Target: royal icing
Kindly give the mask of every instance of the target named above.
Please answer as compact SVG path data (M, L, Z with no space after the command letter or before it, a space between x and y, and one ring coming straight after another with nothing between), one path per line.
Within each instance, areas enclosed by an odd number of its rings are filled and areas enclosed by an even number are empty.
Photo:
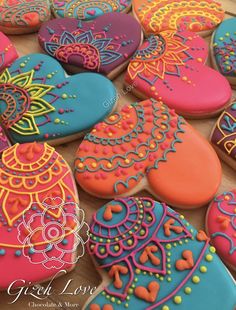
M94 214L90 228L90 240L88 246L89 252L98 263L99 269L103 271L103 278L108 284L101 286L98 290L97 296L90 300L85 309L92 310L103 309L109 310L130 309L149 310L153 309L160 310L172 310L179 309L183 310L194 309L223 309L234 310L236 295L235 284L215 252L215 248L209 245L209 240L205 235L204 239L198 237L204 235L203 231L198 232L180 215L165 205L148 198L121 198L110 202L101 208ZM105 215L108 210L113 210L108 220Z
M52 9L54 14L59 17L72 17L76 18L80 20L90 20L98 17L98 16L112 12L127 12L131 5L131 0L72 0L74 1L66 0L52 0Z
M224 159L231 159L228 162L230 165L231 163L233 168L236 157L236 102L233 102L230 106L226 108L219 118L212 133L211 137L211 141L216 148L220 156Z
M1 272L0 289L6 289L14 280L23 279L27 285L44 281L52 277L61 269L69 271L74 265L76 256L78 225L84 225L84 220L81 216L81 223L77 223L75 203L79 203L72 173L68 165L64 160L53 148L46 144L39 144L35 143L16 144L3 152L0 162L0 184L1 188L0 199L0 263ZM80 247L84 246L84 242L81 237Z
M225 76L230 79L231 78L236 78L236 18L232 18L224 21L217 29L214 34L213 41L213 60L216 64L217 69ZM231 83L234 84L236 83Z
M18 56L17 52L15 48L9 39L1 32L0 33L0 40L1 44L0 49L0 72L11 64L14 60L18 58Z
M220 257L230 266L236 270L236 221L235 223L236 215L236 191L233 190L229 192L225 192L221 195L215 198L213 202L210 205L208 211L206 222L208 232L211 239L211 243L215 246Z
M152 98L157 99L161 98L170 108L174 108L178 114L195 117L200 117L219 112L230 100L232 91L228 82L223 76L216 71L205 65L208 54L208 49L205 40L199 36L190 32L183 31L167 30L155 36L150 36L139 49L131 60L125 78L125 82L130 85L134 85L132 91L138 96L142 98Z
M8 138L5 133L3 128L2 127L1 125L0 127L0 154L6 149L11 146L11 144Z
M42 23L46 21L50 18L50 5L48 0L2 0L0 8L0 30L7 33L14 33L17 28L17 33L25 33L35 31L39 28Z
M111 82L103 76L93 73L82 73L69 77L65 77L65 72L57 61L48 56L41 54L32 54L21 58L14 62L12 66L4 71L0 76L0 100L6 104L0 104L0 110L3 126L7 129L11 139L15 142L26 142L48 140L55 140L66 137L69 139L88 129L101 120L111 112L116 102L116 92L115 88Z
M77 152L77 158L75 162L76 178L81 187L93 195L106 198L120 196L126 196L145 188L154 195L173 205L186 208L197 207L212 199L219 185L221 177L221 170L220 163L214 151L206 140L202 137L180 117L174 111L169 109L160 101L148 100L142 102L124 106L121 111L113 114L103 122L96 125L92 131L86 135Z
M137 21L132 16L118 13L110 13L97 18L92 22L79 22L75 19L69 18L51 20L42 26L39 33L39 41L42 47L47 53L63 63L69 64L79 68L102 73L107 75L115 69L125 63L134 54L141 42L141 28Z
M220 3L210 0L196 0L192 1L172 0L133 0L133 9L136 16L140 22L146 34L157 34L162 31L171 29L176 30L188 30L201 33L212 31L217 25L221 23L224 18L224 11Z

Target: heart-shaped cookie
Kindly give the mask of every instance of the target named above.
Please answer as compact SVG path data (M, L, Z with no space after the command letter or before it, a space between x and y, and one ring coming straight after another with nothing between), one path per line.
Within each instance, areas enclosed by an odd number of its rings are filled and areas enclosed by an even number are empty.
M197 132L172 110L168 109L161 101L147 100L140 103L124 106L121 111L110 116L104 122L97 124L91 132L86 135L77 152L77 158L75 162L76 176L78 182L81 187L92 195L105 198L125 196L131 195L143 189L147 190L160 199L180 208L190 208L199 207L205 204L213 198L221 181L221 167L218 157L209 143Z
M80 20L90 20L98 17L98 16L112 12L121 12L125 13L129 11L131 7L131 0L86 0L52 0L52 11L55 16L60 17L72 17L76 18Z
M37 31L41 25L43 23L49 19L51 14L50 7L50 2L47 0L2 0L0 8L0 31L10 34L18 34L31 33Z
M123 310L127 309L150 310L154 309L159 310L197 310L202 309L219 310L223 309L234 310L236 301L236 286L233 279L215 252L215 248L209 245L209 238L205 240L199 240L197 231L180 215L165 205L148 198L121 198L110 202L98 210L94 215L90 227L91 235L88 245L89 252L96 262L96 266L101 274L103 281L93 296L91 296L83 309L90 310L106 309L113 310ZM114 214L108 222L104 217L107 206L120 205L122 209L119 214ZM180 259L188 253L187 257L191 256L191 265L183 269L179 263ZM169 220L174 220L174 227L179 228L178 232L171 230L170 236L165 228ZM143 254L150 247L159 249L150 254L148 260L142 261ZM153 264L155 257L160 261L158 265Z
M52 147L46 144L27 143L25 144L16 144L3 152L0 164L0 184L1 188L0 199L0 265L1 273L0 286L1 290L7 289L11 284L11 289L22 285L22 280L26 286L45 281L60 274L60 270L70 271L84 253L84 244L88 239L88 228L84 220L84 212L78 206L78 197L72 173L67 163ZM81 234L82 227L85 235Z
M0 72L11 64L14 60L18 58L18 56L17 52L15 48L7 36L5 36L1 31L0 33L0 40L1 44L0 49Z
M7 130L11 138L15 142L26 142L50 140L51 143L57 144L66 142L81 136L83 132L102 120L112 111L116 103L116 89L110 81L101 75L93 73L82 73L67 78L64 71L58 62L49 56L41 54L33 54L21 58L14 62L10 68L5 70L0 76L0 101L1 99L0 111L2 123Z
M213 36L212 41L211 52L211 56L212 62L215 68L229 80L230 84L234 87L236 87L236 18L232 18L226 20L218 27Z
M219 255L225 263L235 270L236 270L236 189L229 192L225 192L221 195L217 196L211 204L210 204L206 218L206 227L212 243L216 248Z
M95 71L103 74L112 79L127 66L129 58L133 55L141 43L142 37L142 32L139 23L130 15L118 13L108 13L91 22L80 22L76 19L72 18L56 19L49 21L42 26L39 32L39 42L42 47L47 53L68 66L65 67L70 71L77 72L83 70Z
M176 112L187 117L198 118L212 116L219 113L230 101L232 92L228 81L217 71L205 65L208 54L208 48L205 40L196 34L184 31L179 32L174 30L167 30L155 36L150 36L143 44L136 53L130 62L125 79L126 84L131 85L135 85L131 89L134 94L143 99L150 98L156 99L161 98L170 108L174 108Z
M223 159L227 163L234 169L236 169L236 142L235 144L236 138L236 102L234 102L226 108L217 121L211 134L211 141L214 147L221 159Z
M224 18L224 11L220 3L212 0L193 0L195 1L175 0L133 0L133 13L140 22L146 35L154 34L158 34L162 31L169 30L187 30L199 33L200 35L205 36L212 32L222 21Z

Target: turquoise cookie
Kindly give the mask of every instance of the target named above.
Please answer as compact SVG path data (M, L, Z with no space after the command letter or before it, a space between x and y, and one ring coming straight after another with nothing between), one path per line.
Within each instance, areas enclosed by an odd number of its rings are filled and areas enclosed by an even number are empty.
M224 21L217 29L214 34L212 42L212 61L215 68L228 79L230 83L234 86L236 86L236 18L232 18Z
M203 231L198 232L180 215L165 205L148 198L121 198L112 201L104 206L95 213L90 228L91 235L88 247L89 252L98 263L104 282L90 299L84 309L91 310L122 310L126 309L149 310L153 309L158 310L233 310L236 303L236 284L215 252L215 248L209 245L209 239Z
M74 139L81 135L87 130L105 118L113 109L115 105L117 96L115 87L107 78L95 73L83 73L68 77L66 76L64 71L59 63L51 57L41 54L32 54L16 60L9 69L6 69L0 76L0 113L3 125L8 132L13 142L51 141L55 144L63 143Z

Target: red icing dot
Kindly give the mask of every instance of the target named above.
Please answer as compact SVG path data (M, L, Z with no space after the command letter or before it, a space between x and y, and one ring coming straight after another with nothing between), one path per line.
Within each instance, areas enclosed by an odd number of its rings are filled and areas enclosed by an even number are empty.
M49 138L49 134L45 134L44 137L44 138L48 139L46 138Z
M59 109L58 113L59 111L59 114L63 114L64 113L64 109L60 108L62 109Z

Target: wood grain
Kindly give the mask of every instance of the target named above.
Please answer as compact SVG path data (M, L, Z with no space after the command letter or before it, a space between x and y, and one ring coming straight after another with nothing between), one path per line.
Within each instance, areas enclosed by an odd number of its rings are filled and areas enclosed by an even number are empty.
M73 296L74 295L57 295L66 284L68 280L73 279L68 289L71 292L80 286L86 287L91 287L98 286L101 280L88 254L86 254L79 262L74 270L70 273L54 281L53 287L56 291L49 297L40 301L31 296L22 296L15 304L8 304L14 299L5 292L0 292L0 310L8 310L43 309L43 307L36 305L42 303L49 303L47 309L82 309L82 306L90 295L89 294ZM42 51L38 44L36 34L27 34L29 35L13 36L10 37L16 47L20 56L26 55L30 53L37 53ZM90 222L93 213L107 201L95 198L85 193L82 189L78 187L80 199L80 206L85 210L87 222ZM222 162L223 172L222 182L218 192L221 193L226 190L230 190L236 187L236 178L235 171ZM207 206L200 209L191 211L181 211L189 222L194 225L197 229L204 229L204 223ZM82 139L55 148L56 150L64 156L73 169L74 155ZM138 100L123 88L123 72L114 82L120 95L119 106ZM216 119L193 120L188 121L197 129L208 139L213 126L216 120ZM226 15L226 18L236 14L236 0L222 0L225 10L231 15ZM53 306L53 303L62 302L61 308ZM146 192L141 192L138 196L151 196ZM66 305L65 302L70 302L71 305ZM77 308L72 304L78 304ZM236 90L233 95L236 97ZM42 285L46 287L47 283ZM210 37L206 40L210 41ZM236 274L231 273L236 277ZM34 301L35 306L32 305Z

